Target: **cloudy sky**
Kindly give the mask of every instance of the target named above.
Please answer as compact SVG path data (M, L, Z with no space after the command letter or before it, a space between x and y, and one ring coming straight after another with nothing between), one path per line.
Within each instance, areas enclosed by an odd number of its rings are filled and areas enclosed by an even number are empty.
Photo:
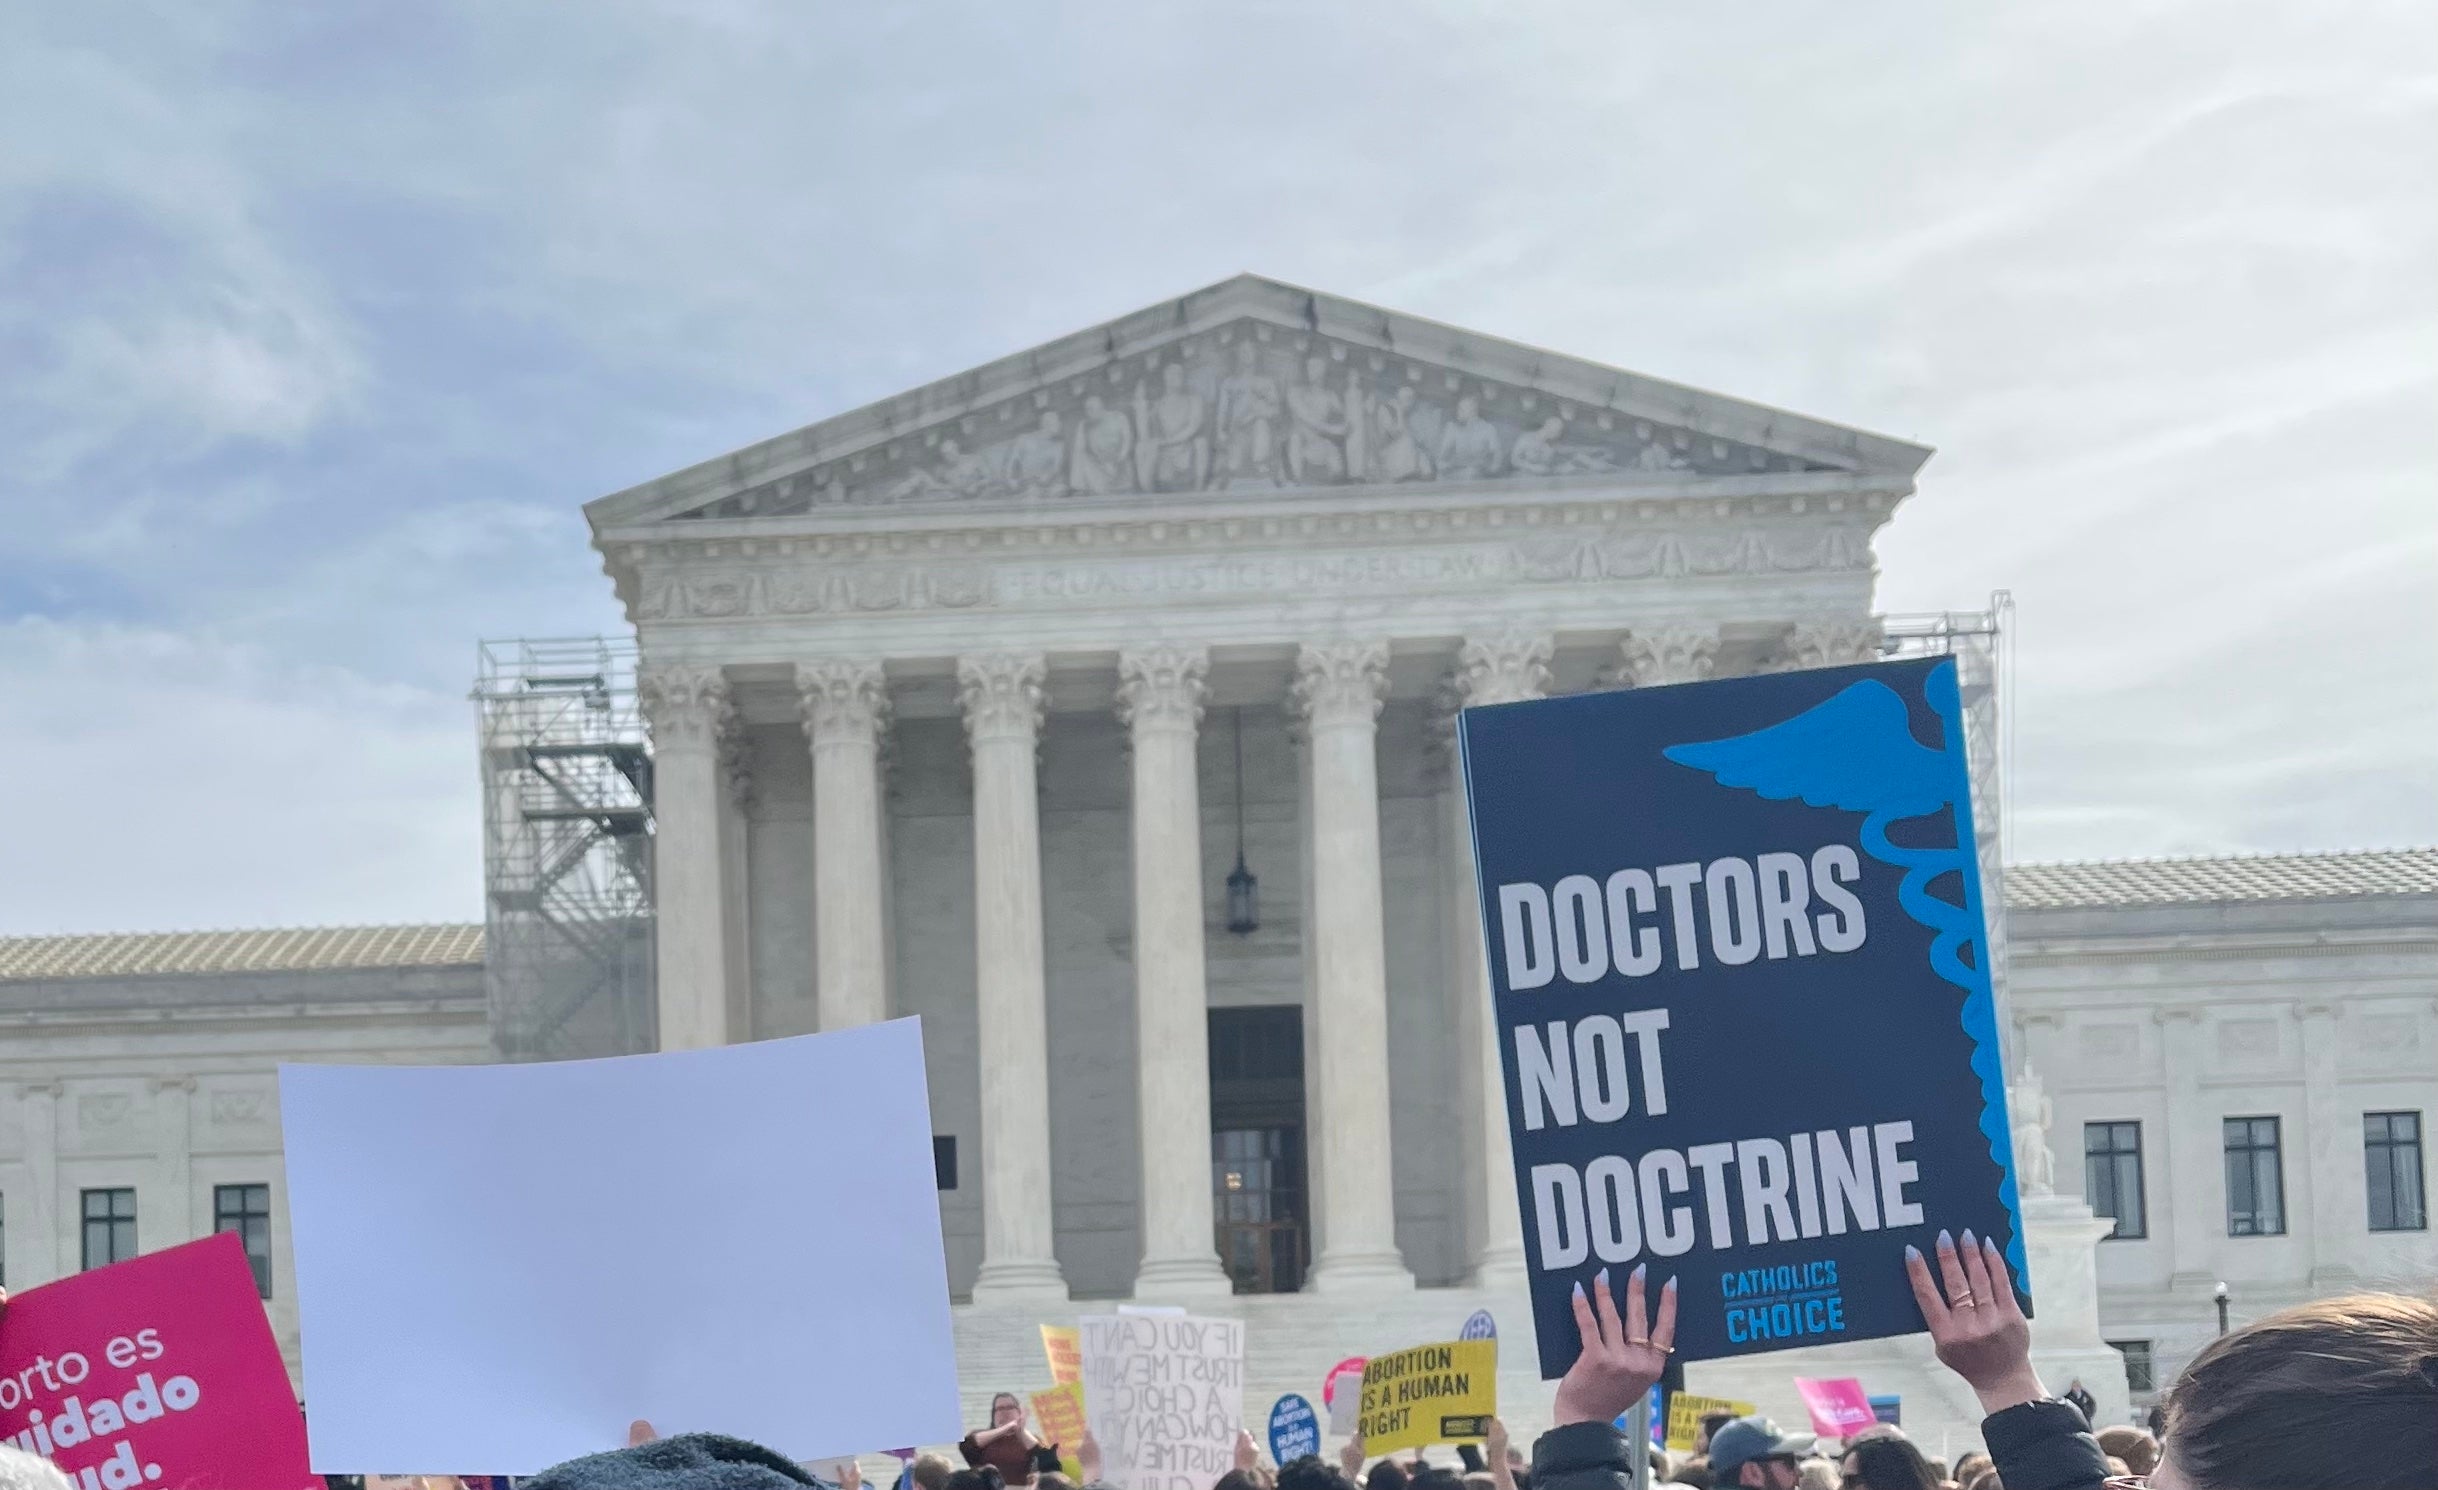
M478 637L599 632L620 624L577 510L589 498L1246 269L1938 446L1919 494L1880 540L1885 609L1975 608L1998 586L2018 597L2015 857L2089 857L2438 843L2438 8L2419 0L2325 8L2248 0L2042 0L2042 4L1220 3L941 5L683 3L107 6L0 4L0 933L478 918L480 865L469 681Z

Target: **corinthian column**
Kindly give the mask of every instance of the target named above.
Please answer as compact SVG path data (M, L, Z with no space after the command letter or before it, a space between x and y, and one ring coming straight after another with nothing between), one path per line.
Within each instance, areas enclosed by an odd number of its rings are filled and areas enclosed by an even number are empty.
M1879 661L1883 630L1878 617L1858 619L1826 618L1792 622L1768 659L1757 670L1763 672L1782 672Z
M723 909L720 828L723 786L718 742L731 711L728 685L720 668L673 664L646 668L638 677L638 693L653 742L654 881L658 1042L662 1050L709 1047L727 1042L726 920Z
M1312 918L1305 931L1311 942L1317 1024L1318 1089L1323 1109L1306 1129L1319 1137L1324 1232L1308 1285L1316 1292L1413 1287L1395 1240L1382 876L1376 749L1376 719L1385 697L1388 648L1378 641L1307 645L1299 652L1294 697L1307 726L1311 762Z
M886 869L882 848L879 743L887 712L885 680L878 661L826 659L797 665L796 676L802 719L812 755L814 823L816 994L818 1028L830 1031L878 1022L888 1014L883 896Z
M1478 1124L1482 1159L1479 1200L1482 1223L1470 1281L1484 1287L1522 1286L1528 1274L1510 1143L1497 1022L1486 954L1471 831L1460 781L1451 793L1452 919L1456 949L1454 1022L1464 1074L1462 1085ZM1546 696L1554 638L1544 634L1466 641L1460 649L1451 683L1459 707L1512 702Z
M1133 788L1134 958L1136 974L1143 1256L1135 1284L1136 1297L1225 1296L1233 1291L1214 1249L1202 871L1196 747L1208 656L1200 649L1157 647L1121 653L1118 713L1131 732Z
M1044 953L1036 759L1046 666L1040 654L997 654L959 659L960 695L973 755L976 911L976 959L983 1171L984 1255L973 1291L975 1301L1064 1300L1068 1294L1054 1251L1048 1102Z
M1701 681L1713 676L1718 640L1717 628L1671 624L1636 629L1626 635L1621 644L1622 655L1617 677L1624 686L1638 687Z

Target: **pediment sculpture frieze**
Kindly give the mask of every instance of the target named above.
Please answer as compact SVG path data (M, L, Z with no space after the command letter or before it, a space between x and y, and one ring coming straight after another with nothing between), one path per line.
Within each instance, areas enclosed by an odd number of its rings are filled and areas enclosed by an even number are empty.
M997 502L1032 503L1144 494L1236 492L1595 475L1739 474L1830 469L1817 463L1421 362L1251 321L1201 334L943 421L927 430L709 504L687 517L734 517L799 513L835 506Z

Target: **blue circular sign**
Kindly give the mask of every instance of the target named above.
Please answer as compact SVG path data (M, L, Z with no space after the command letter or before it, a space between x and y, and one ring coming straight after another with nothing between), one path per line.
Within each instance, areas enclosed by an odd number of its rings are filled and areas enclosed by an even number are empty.
M1464 1340L1497 1339L1497 1332L1494 1318L1489 1310L1475 1310L1463 1324L1458 1338Z
M1269 1441L1274 1463L1283 1466L1299 1458L1318 1454L1321 1446L1320 1425L1314 1409L1308 1400L1297 1394L1287 1394L1279 1399L1272 1409L1269 1420Z

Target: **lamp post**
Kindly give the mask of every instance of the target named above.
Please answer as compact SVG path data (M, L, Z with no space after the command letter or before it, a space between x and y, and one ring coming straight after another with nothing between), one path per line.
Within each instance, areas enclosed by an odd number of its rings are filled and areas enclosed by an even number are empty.
M2229 1330L2229 1306L2230 1292L2228 1284L2221 1281L2216 1284L2214 1297L2218 1318L2218 1334L2223 1337Z

